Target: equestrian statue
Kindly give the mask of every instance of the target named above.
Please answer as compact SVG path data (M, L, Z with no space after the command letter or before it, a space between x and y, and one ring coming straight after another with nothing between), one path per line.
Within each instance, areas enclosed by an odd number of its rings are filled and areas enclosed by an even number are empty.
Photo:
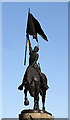
M38 52L39 50L39 46L37 35L38 33L45 41L49 41L48 40L41 27L37 19L35 19L35 17L30 13L30 9L29 8L28 17L27 25L26 34L26 41L25 54L24 65L26 65L26 58L27 48L27 44L29 44L29 64L27 68L23 77L23 79L21 85L19 85L18 89L21 90L23 90L23 86L25 88L24 90L25 98L24 105L29 105L29 102L27 96L27 92L28 90L32 98L33 97L34 99L34 105L33 109L24 110L20 113L22 114L19 114L19 120L24 120L25 117L25 120L31 118L31 119L36 118L44 118L42 117L47 118L48 116L48 114L52 116L51 113L46 112L45 109L45 104L46 90L48 90L47 79L46 75L43 73L42 73L40 65L37 61L38 61L39 56ZM33 48L35 49L32 49L30 37L29 39L30 34L36 41L37 41L38 45ZM42 97L42 110L39 109L39 93ZM51 116L50 118L52 118ZM32 114L33 113L35 114ZM44 114L41 114L42 113Z
M42 97L43 106L43 110L45 110L45 100L46 90L48 90L49 86L48 88L47 82L47 78L44 73L41 72L41 69L39 63L37 65L37 61L39 56L37 52L39 51L39 47L37 46L36 45L32 51L32 49L30 41L29 42L29 56L30 54L29 61L29 66L28 66L24 76L23 79L22 83L18 88L19 90L23 90L23 85L25 88L24 92L25 94L25 100L24 104L27 105L29 105L29 102L27 98L27 92L28 90L30 94L33 98L34 96L34 109L39 109L39 92Z

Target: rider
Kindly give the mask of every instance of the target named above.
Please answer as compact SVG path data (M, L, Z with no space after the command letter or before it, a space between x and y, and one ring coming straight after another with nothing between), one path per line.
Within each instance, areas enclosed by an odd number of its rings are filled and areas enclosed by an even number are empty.
M37 64L37 59L38 61L39 56L37 52L39 51L39 47L37 46L36 45L32 51L32 49L30 41L29 42L29 56L30 54L29 61L29 65L30 65L36 69L40 74L41 72L41 70L39 64Z
M39 74L42 80L41 80L44 84L43 79L43 77L41 71L40 66L41 65L37 64L37 59L38 61L39 56L37 52L39 51L39 47L37 46L36 45L32 51L32 49L30 41L29 42L29 56L30 54L29 61L29 66L32 65L30 66L34 67ZM18 88L19 90L23 90L23 85L26 81L27 80L23 81L22 83ZM47 90L48 88L48 86L44 85L46 88Z

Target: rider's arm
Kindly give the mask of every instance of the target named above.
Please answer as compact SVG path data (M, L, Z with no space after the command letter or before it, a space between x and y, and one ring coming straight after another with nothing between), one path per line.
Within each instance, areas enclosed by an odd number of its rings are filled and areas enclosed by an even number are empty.
M27 40L28 38L29 46L29 55L32 51L32 49L31 44L29 39L29 35L27 34L26 33Z
M32 51L32 49L31 44L29 39L29 53L33 52Z

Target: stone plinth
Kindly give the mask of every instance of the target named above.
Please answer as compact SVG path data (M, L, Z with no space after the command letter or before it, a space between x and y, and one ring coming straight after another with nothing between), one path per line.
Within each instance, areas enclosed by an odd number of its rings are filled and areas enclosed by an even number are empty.
M35 110L24 110L20 113L22 114L19 114L19 120L42 120L40 119L45 120L54 120L54 118L51 113L45 112L47 111Z

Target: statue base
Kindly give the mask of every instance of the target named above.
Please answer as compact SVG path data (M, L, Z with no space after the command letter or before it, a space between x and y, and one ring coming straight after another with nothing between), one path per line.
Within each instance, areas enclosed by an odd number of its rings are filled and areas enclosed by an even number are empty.
M36 119L34 120L38 119L37 120L39 119L42 120L40 119L45 120L43 119L50 120L54 120L54 118L51 113L45 112L47 111L37 110L33 110L27 109L29 110L24 110L20 113L22 114L19 114L19 120L32 120Z

